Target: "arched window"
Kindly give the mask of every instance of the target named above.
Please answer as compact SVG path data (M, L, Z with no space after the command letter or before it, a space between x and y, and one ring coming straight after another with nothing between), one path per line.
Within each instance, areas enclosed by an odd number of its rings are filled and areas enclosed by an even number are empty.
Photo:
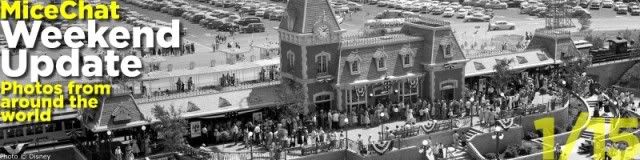
M360 57L356 54L358 53L352 53L347 57L348 65L348 66L350 70L352 75L361 73L360 72Z
M358 74L359 72L359 62L357 59L356 61L352 61L351 64L351 73L354 74Z
M315 60L317 64L317 73L327 73L328 71L328 67L330 59L331 58L329 53L325 52L321 52L320 54L316 55Z
M417 49L415 48L411 48L410 45L404 45L400 51L399 53L402 59L403 68L404 67L411 67L413 63L413 58L415 55Z
M289 61L289 67L293 68L295 63L295 54L291 51L289 50L287 53L288 63Z
M374 58L377 68L378 71L382 71L386 70L386 54L384 50L385 49L379 48L374 54Z

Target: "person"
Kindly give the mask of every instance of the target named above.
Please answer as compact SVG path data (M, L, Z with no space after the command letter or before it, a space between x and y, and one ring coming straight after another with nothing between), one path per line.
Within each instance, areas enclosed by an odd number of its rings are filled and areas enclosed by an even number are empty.
M360 151L361 156L362 155L365 155L366 154L366 150L362 139L361 136L361 134L358 134L358 138L357 141L358 147Z
M209 141L209 139L208 130L206 126L204 126L201 131L203 136L202 135L203 141L202 139L203 143L208 143Z
M562 149L561 148L560 144L558 143L556 143L554 149L555 149L554 154L555 152L554 157L555 160L560 160L561 156Z
M237 140L239 132L239 129L237 125L235 124L234 124L231 130L232 140L234 143L234 145L237 145Z
M459 137L458 131L455 131L452 136L453 140L452 138L453 142L453 146L455 147L459 145L459 141L460 135Z
M131 146L129 144L126 149L127 151L126 150L125 160L134 160L135 157L134 157Z
M116 160L122 160L123 156L122 149L121 150L120 146L117 146L114 152L114 153Z

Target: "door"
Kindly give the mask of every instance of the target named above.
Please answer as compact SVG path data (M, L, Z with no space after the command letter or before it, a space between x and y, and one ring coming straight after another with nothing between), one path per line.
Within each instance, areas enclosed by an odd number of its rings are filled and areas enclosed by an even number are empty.
M452 87L451 89L447 89L441 90L441 94L443 99L446 100L453 100L454 98L454 90Z

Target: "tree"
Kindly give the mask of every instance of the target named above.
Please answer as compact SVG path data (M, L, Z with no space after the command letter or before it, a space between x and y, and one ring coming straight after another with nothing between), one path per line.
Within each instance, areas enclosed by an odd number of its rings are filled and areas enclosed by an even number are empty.
M296 116L304 112L306 106L304 106L305 102L305 98L306 92L305 94L302 87L300 84L296 83L289 79L283 78L280 85L275 91L278 97L279 102L278 104L284 105L285 109L283 115L288 116Z
M170 152L178 152L190 157L198 159L207 159L211 158L209 154L201 150L196 149L187 144L185 137L188 133L188 129L189 129L187 121L181 117L181 111L177 110L172 105L167 112L162 106L156 105L152 110L153 115L160 121L153 124L154 130L164 137L160 144L164 147L165 151Z
M591 21L591 16L587 14L582 14L578 16L578 22L579 22L581 26L580 30L582 31L586 30L590 28L592 22Z
M495 61L498 63L494 66L495 73L494 71L493 77L491 82L494 88L495 86L496 90L501 90L506 87L508 83L513 81L515 73L515 72L511 71L510 68L510 64L511 64L516 60L512 59L505 59Z
M593 45L591 49L599 49L604 47L604 39L599 36L593 35L590 31L585 37L584 39L589 42Z

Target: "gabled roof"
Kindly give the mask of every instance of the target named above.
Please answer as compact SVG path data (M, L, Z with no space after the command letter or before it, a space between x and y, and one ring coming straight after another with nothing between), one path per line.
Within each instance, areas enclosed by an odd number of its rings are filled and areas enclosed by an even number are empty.
M98 132L110 130L114 130L124 128L128 128L132 127L146 124L147 121L142 113L141 113L132 96L128 94L121 94L119 95L113 95L104 97L102 101L102 105L99 109L95 110L86 110L83 115L92 118L88 119L87 118L85 123L88 129L92 130L94 132Z
M328 0L290 0L287 5L285 13L286 13L285 18L281 21L279 29L282 29L297 33L313 33L314 26L318 23L325 23L330 30L336 31L341 30L338 22L335 17L333 10L329 4Z
M470 77L489 74L495 72L494 66L500 61L512 59L515 60L509 65L511 70L523 69L552 64L556 63L556 60L550 58L541 50L532 50L532 51L503 55L499 55L493 56L474 59L470 60L465 67L465 77Z

